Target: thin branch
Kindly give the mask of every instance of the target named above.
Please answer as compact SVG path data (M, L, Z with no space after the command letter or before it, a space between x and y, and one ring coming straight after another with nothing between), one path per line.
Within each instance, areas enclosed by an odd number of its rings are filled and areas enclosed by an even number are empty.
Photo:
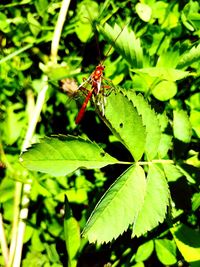
M57 63L57 56L59 44L61 34L66 17L70 2L70 0L63 0L59 15L55 28L53 37L51 47L51 60L53 63Z
M6 266L8 265L9 255L8 247L7 245L5 233L3 225L3 220L1 212L0 213L0 242L2 250L2 254L4 259L5 265Z

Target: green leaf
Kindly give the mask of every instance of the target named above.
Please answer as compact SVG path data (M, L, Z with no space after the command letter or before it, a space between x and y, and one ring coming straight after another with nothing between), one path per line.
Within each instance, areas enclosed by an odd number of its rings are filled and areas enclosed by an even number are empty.
M161 80L160 81L164 80L173 82L179 80L183 79L191 75L193 75L188 71L178 70L178 69L166 67L154 67L150 68L134 69L130 70L132 71L139 74L145 73L152 77L157 77Z
M72 212L68 202L67 197L65 197L65 209L64 228L64 233L66 245L68 256L68 266L71 267L76 267L77 261L77 256L80 245L80 229L78 223L72 215Z
M33 14L29 12L27 16L27 21L29 22L29 26L31 31L34 36L36 36L40 33L41 29L41 25L40 24L35 18Z
M144 99L142 95L141 94L137 95L135 93L133 90L124 90L123 92L128 98L128 99L132 101L138 112L141 116L142 118L143 124L146 128L146 135L145 152L147 155L148 160L151 160L157 155L158 149L160 142L161 134L159 122L155 113Z
M167 210L167 207L169 203L169 194L168 185L166 181L165 177L162 171L157 167L150 164L147 179L147 185L145 195L144 202L135 220L133 227L133 231L132 236L140 236L148 231L153 229L155 227L160 223L164 221Z
M192 198L192 210L195 211L200 207L200 193L195 193Z
M121 92L123 91L117 91L113 90L110 95L106 99L107 101L105 109L105 117L102 118L111 130L119 139L123 143L133 156L136 161L140 160L144 152L146 139L146 133L145 128L143 124L142 119L137 110L134 106L132 102Z
M146 4L141 3L137 3L135 7L136 11L138 15L143 21L147 22L151 19L152 9Z
M160 144L158 150L158 154L160 158L164 158L167 155L168 151L170 148L172 144L172 136L171 136L167 134L162 133L161 135Z
M129 64L133 67L137 68L141 68L143 64L143 52L142 48L140 44L140 39L136 38L136 37L133 31L129 31L127 26L123 27L123 31L116 23L113 28L108 24L106 23L103 27L99 26L99 30L103 35L112 45L121 56L125 59L126 59Z
M190 115L190 120L192 127L196 133L199 138L200 138L200 111L195 110L191 110Z
M174 110L173 115L173 130L175 138L176 138L181 141L187 143L189 143L191 139L192 133L192 129L191 124L189 120L189 118L186 111L182 110Z
M171 265L176 263L177 262L176 255L176 247L174 242L170 240L164 239L158 239L156 240L155 241L155 248L157 256L161 263L163 263L165 265Z
M191 48L192 49L188 51L181 56L180 59L179 63L177 67L179 68L183 68L191 66L194 62L199 62L200 58L200 44L197 46L195 46Z
M45 65L42 63L39 64L40 68L44 73L48 75L51 81L57 81L67 77L71 77L79 73L80 73L80 68L77 68L75 69L70 66L70 64L67 65L66 63L62 64L56 64L52 62L49 62ZM78 88L78 85L77 86Z
M139 246L136 253L135 257L135 261L138 262L144 261L148 259L152 253L154 249L154 244L153 240L151 240Z
M25 122L24 116L24 112L19 112L19 111L22 107L20 103L16 104L12 104L10 103L9 107L8 105L6 111L7 113L6 118L4 122L4 129L5 133L4 135L6 139L6 143L9 145L11 145L15 142L17 141L21 134L23 126Z
M83 235L87 237L90 242L95 242L99 243L108 242L116 238L121 234L128 229L128 226L132 223L134 219L137 215L143 203L146 185L145 175L144 171L140 166L136 165L137 166L132 166L121 175L111 186L106 192L100 200L96 206L89 219L83 231Z
M54 176L60 176L68 174L74 171L79 168L93 169L94 168L101 168L110 164L114 164L118 162L117 160L106 153L97 144L85 139L79 137L67 136L58 136L50 138L47 137L41 140L41 143L34 144L34 145L21 155L20 160L23 166L31 170L38 171L50 174Z
M172 233L177 246L182 255L187 262L195 262L199 261L199 265L200 263L200 235L199 231L194 230L185 225L181 224L172 228L171 231Z
M79 3L77 7L77 14L78 20L76 24L75 31L75 32L80 40L82 41L80 42L87 42L88 40L91 36L94 30L93 29L92 24L92 20L95 20L99 15L99 7L97 2L89 0L84 0Z
M181 170L174 165L172 164L163 164L164 171L167 178L168 182L174 182L176 181L183 176L183 173L180 171Z
M169 81L161 81L153 88L152 93L156 99L160 100L161 101L166 101L172 98L176 95L177 91L177 86L175 82Z

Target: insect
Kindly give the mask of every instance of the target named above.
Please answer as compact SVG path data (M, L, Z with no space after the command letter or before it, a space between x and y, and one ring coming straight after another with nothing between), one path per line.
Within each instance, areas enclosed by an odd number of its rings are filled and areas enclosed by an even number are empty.
M95 69L94 71L85 82L78 87L80 89L85 90L85 88L83 86L86 82L90 84L91 84L91 89L87 94L84 102L77 116L76 121L75 119L76 124L80 123L84 115L87 105L93 94L98 95L101 89L101 84L104 68L105 70L105 66L100 63Z
M105 67L103 64L111 49L112 49L112 44L105 56L104 60L97 65L95 69L89 77L89 78L84 81L80 86L79 84L78 90L87 91L86 97L84 102L76 118L75 123L78 124L79 124L83 117L88 103L92 96L94 95L95 97L98 96L101 91L102 88L106 88L108 89L112 87L110 86L102 86L102 79L106 79L103 76ZM124 28L124 26L115 39L114 42L114 44L122 32ZM89 91L84 87L86 84L90 84L91 88ZM98 99L97 104L97 105L101 105L103 111L103 104L105 103L101 103ZM103 99L105 98L104 95L103 91L102 93L103 95ZM106 100L102 101L105 102L105 101Z

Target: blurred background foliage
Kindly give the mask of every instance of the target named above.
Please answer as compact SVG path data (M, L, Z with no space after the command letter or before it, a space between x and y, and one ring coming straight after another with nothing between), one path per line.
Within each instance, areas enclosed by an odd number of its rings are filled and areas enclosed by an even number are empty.
M58 63L53 64L50 57L53 34L62 2L42 0L2 1L0 6L0 200L6 238L9 244L11 239L12 223L17 215L13 209L16 192L15 182L27 182L28 177L32 179L28 218L26 222L26 230L23 243L22 266L66 266L70 262L71 266L199 266L200 256L199 218L200 195L199 191L200 179L199 143L200 131L200 59L200 5L198 1L156 1L152 0L138 1L92 1L88 0L78 1L71 1L59 44ZM169 218L161 225L143 237L131 239L129 231L110 244L101 246L92 245L76 236L79 231L77 224L82 229L95 204L109 186L124 170L122 166L107 167L100 170L79 170L67 177L53 178L46 174L36 173L28 173L18 162L28 123L32 117L36 99L44 84L44 75L49 77L49 86L36 129L33 142L44 136L54 134L69 134L86 136L98 143L114 156L124 160L129 159L130 155L112 136L106 127L95 114L93 107L89 106L81 125L76 126L74 121L83 99L69 98L59 85L59 79L68 78L71 86L81 83L84 77L88 77L110 48L107 35L103 30L105 21L112 26L116 23L122 27L126 26L133 30L142 47L141 54L137 54L138 64L133 65L127 60L125 55L113 49L105 59L105 76L115 84L128 89L133 88L138 92L142 92L160 116L161 125L166 126L166 147L170 146L169 157L180 164L182 173L173 168L166 170L172 198L173 221ZM64 200L66 194L74 216L72 224L76 229L69 239L71 243L67 244L63 226ZM4 266L4 260L1 252L0 265ZM170 229L172 222L177 225ZM71 254L73 260L67 261Z

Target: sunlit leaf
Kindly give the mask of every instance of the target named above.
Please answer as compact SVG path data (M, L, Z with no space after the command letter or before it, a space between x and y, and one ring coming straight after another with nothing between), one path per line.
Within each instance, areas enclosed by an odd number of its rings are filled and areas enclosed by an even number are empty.
M154 244L153 240L151 240L139 246L136 253L135 257L135 261L137 262L144 261L148 259L152 253L154 249Z
M79 137L67 136L56 136L58 137L46 138L42 139L40 143L34 145L21 155L20 160L23 166L31 170L43 172L48 173L55 176L60 176L65 175L74 171L79 168L88 168L86 169L100 168L108 165L117 163L118 161L102 150L97 144L85 139Z
M105 115L104 120L107 124L111 130L127 148L133 156L136 161L140 159L144 153L146 138L146 131L141 117L134 105L121 91L114 91L107 97L107 101L105 109Z
M83 235L87 237L90 242L95 242L99 243L108 242L116 238L121 234L128 229L128 226L132 223L134 219L137 215L143 203L146 185L145 175L143 170L141 167L136 165L137 166L132 166L121 175L111 186L106 192L100 200L96 206L89 219L83 231Z
M160 143L161 134L159 122L157 118L154 110L152 110L148 103L145 100L141 94L137 95L135 93L133 90L127 90L122 92L129 98L130 102L131 101L138 111L142 118L143 124L145 125L146 129L146 136L145 151L149 160L153 159L157 154L159 145Z
M171 265L176 263L177 262L176 255L176 247L174 241L169 240L165 239L156 239L155 242L155 248L157 256L160 261L161 262L165 265Z
M174 226L171 230L172 233L177 246L182 255L187 262L195 262L200 261L200 236L199 231L194 231L196 230L192 229L185 225L181 224L182 225Z
M173 123L173 129L175 138L176 138L181 141L187 143L189 143L191 139L192 131L191 122L190 124L189 118L186 111L182 110L174 110L173 115L174 116Z
M183 54L180 58L180 59L179 63L177 67L180 68L188 67L189 66L195 62L198 62L200 59L200 44L196 46L191 48L192 49L188 51Z
M156 98L161 101L166 101L172 98L176 95L177 91L177 86L175 82L169 81L161 81L153 88L152 93L154 96Z
M131 70L134 72L139 74L140 73L146 73L151 76L153 77L157 77L161 80L174 81L180 80L189 76L192 75L189 71L183 71L178 69L165 67L153 67L151 68L133 69Z
M72 212L66 197L65 199L65 211L64 228L65 240L68 256L68 266L71 267L76 267L77 265L77 258L78 252L80 245L80 229L78 223L72 215Z
M164 171L167 178L168 182L174 182L176 181L183 176L183 174L175 165L171 164L163 164Z
M147 179L147 184L144 201L143 205L136 218L133 227L133 231L132 236L140 236L148 231L153 229L155 227L160 223L164 221L166 215L167 209L169 202L169 194L168 185L164 175L162 171L157 167L150 164Z
M75 28L75 32L80 40L82 41L80 42L87 42L88 40L94 32L94 30L92 26L92 21L96 19L98 17L99 13L98 9L99 9L98 5L99 4L94 1L90 0L84 0L79 3L77 7L77 15L79 19L78 20Z
M99 26L100 31L104 36L113 46L116 50L123 58L127 60L130 65L135 68L141 68L143 64L143 52L142 48L140 44L140 40L136 37L133 31L129 31L128 26L124 26L123 30L116 24L115 24L113 29L109 24L105 23L104 27Z
M151 17L152 11L151 7L146 4L142 3L137 3L135 7L136 11L138 15L143 21L147 22L149 21Z

